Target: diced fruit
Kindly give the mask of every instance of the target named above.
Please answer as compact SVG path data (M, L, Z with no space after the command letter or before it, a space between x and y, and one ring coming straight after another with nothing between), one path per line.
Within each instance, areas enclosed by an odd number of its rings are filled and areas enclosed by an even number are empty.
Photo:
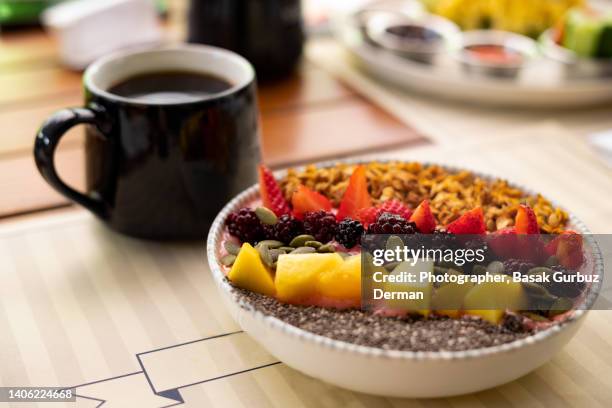
M351 175L347 189L345 192L341 201L337 215L337 220L340 221L348 217L353 219L357 218L358 212L360 210L372 206L372 201L368 192L365 166L360 165L355 168L352 175Z
M372 206L364 208L358 210L356 218L362 223L366 229L370 224L375 222L378 215L379 209L380 208Z
M342 265L343 259L339 254L335 253L325 254L314 253L312 254L292 254L280 255L278 259L275 279L275 283L277 291L277 298L282 301L290 303L303 303L316 296L319 282L319 277L323 272L337 269Z
M409 220L413 222L417 225L419 232L427 234L432 233L435 229L436 225L436 221L431 211L428 200L424 200L415 210Z
M475 286L469 290L464 300L463 308L467 314L478 316L494 324L500 324L506 310L515 311L525 309L528 304L528 300L522 285L520 282L516 282L508 276L503 275L503 282L484 282Z
M539 234L540 230L535 212L529 207L524 205L520 205L518 209L517 214L515 220L516 233L521 234Z
M546 246L545 250L548 255L556 255L559 261L559 264L566 268L575 270L579 268L584 261L582 236L574 231L566 231L556 237Z
M232 283L241 288L269 296L275 296L275 288L274 279L272 273L262 262L257 250L248 243L244 243L227 277Z
M416 276L415 282L392 282L388 281L384 283L384 292L390 293L397 292L404 292L422 296L422 299L389 299L385 300L385 304L391 309L396 310L406 311L423 315L428 316L430 312L430 308L433 284L428 279L420 280L421 272L426 272L433 273L433 261L424 261L418 260L413 265L411 260L401 263L396 266L391 273L391 275L399 275L404 272Z
M476 235L485 234L486 230L482 208L481 207L477 207L465 213L446 227L447 231L456 234L469 234Z
M467 282L462 284L450 282L436 289L432 297L431 308L438 314L455 318L459 317L463 305L464 299L467 294L475 284Z
M318 291L322 296L334 299L343 300L350 300L355 301L357 305L361 298L361 255L357 254L349 257L336 269L328 269L321 272L318 283Z
M490 234L487 238L488 245L499 258L504 259L509 259L517 256L518 250L518 243L516 229L513 225L513 227L507 227L496 231Z
M404 219L408 220L412 217L413 212L407 205L400 201L396 199L393 199L382 202L378 207L377 215L379 215L386 212L399 215L403 217Z
M327 212L331 211L332 205L328 198L317 192L313 191L302 185L299 185L297 189L293 194L291 199L293 208L293 213L296 218L303 219L304 213L314 211L323 210Z
M271 171L264 165L260 164L258 169L259 171L259 182L261 198L265 207L273 211L278 216L290 213L289 205L285 199L279 185L278 184Z

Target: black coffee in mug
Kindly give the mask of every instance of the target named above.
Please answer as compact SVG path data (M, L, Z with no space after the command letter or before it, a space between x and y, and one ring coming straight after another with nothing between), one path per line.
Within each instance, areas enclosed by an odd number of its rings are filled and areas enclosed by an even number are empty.
M185 71L164 71L141 74L127 79L112 86L108 91L112 94L144 102L161 103L168 103L189 102L214 95L231 88L232 84L223 78L210 74Z
M256 167L260 158L255 76L252 66L243 58L232 52L213 47L192 45L156 50L122 53L104 58L91 65L84 74L85 106L58 111L43 124L36 138L34 152L37 166L45 180L58 191L89 210L114 229L132 236L159 239L187 239L204 237L214 217L226 202L257 179ZM77 124L86 124L85 162L86 172L86 193L81 193L66 185L56 172L53 160L56 147L63 134Z

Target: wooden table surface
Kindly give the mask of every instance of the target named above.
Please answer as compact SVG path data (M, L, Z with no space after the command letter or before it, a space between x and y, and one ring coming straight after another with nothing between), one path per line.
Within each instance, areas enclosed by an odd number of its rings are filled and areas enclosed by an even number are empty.
M264 160L273 167L345 155L351 153L383 149L400 145L424 143L425 139L376 106L365 100L321 69L304 60L293 76L275 83L260 84L259 93L262 133L262 145ZM82 102L81 73L68 70L61 66L56 42L40 29L34 28L15 31L4 31L0 37L0 192L0 218L69 205L66 199L53 191L42 179L35 168L32 156L33 140L38 127L49 114L64 107L79 106ZM84 185L82 129L76 128L64 137L57 152L57 165L60 174L68 183L82 189ZM180 41L185 35L185 0L171 0L169 17L164 24L169 41Z

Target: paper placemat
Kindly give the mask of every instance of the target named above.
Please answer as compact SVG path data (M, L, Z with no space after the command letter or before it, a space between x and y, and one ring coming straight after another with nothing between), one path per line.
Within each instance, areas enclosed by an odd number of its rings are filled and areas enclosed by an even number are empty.
M23 223L1 224L0 233L0 386L75 386L79 397L76 403L0 404L17 408L34 406L95 407L324 407L608 407L612 399L612 312L591 312L578 336L551 362L523 378L497 388L465 396L433 400L407 400L375 397L343 390L308 377L280 363L254 343L226 313L207 268L203 243L166 244L135 240L111 232L83 210L74 210L60 216L44 216ZM604 200L612 189L612 177L581 142L553 126L545 125L497 141L452 149L429 147L393 153L402 157L457 163L503 175L541 190L576 211L595 232L611 231L611 206Z

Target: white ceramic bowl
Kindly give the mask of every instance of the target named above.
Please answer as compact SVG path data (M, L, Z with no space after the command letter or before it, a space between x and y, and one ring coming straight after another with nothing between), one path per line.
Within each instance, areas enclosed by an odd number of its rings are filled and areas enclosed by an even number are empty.
M464 351L417 352L403 351L392 351L357 345L324 337L301 329L255 310L248 304L238 298L232 287L225 279L225 275L218 261L225 220L229 213L240 208L259 197L258 184L246 190L227 204L214 221L207 240L207 257L213 277L223 300L234 319L245 331L270 353L289 366L303 373L341 387L360 392L385 396L418 398L443 397L474 392L497 386L523 376L551 359L578 331L586 314L586 310L577 310L564 322L526 338L498 346ZM577 219L570 215L570 223L573 229L586 234L589 230ZM603 274L603 265L600 258L596 265L596 273ZM484 178L492 178L477 172L472 172ZM458 169L445 166L449 171Z

